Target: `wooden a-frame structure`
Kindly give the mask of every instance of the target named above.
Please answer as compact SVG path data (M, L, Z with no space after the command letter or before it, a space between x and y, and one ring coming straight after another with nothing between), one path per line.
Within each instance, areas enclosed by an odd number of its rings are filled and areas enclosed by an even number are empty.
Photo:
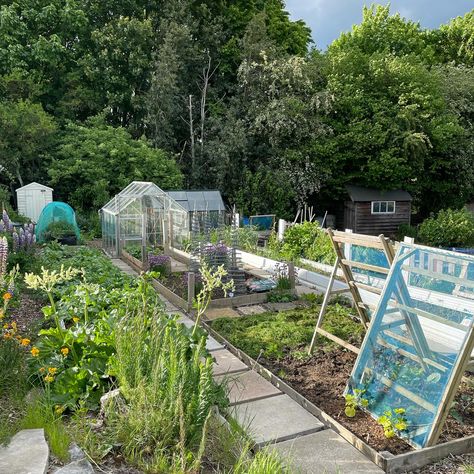
M331 273L309 349L309 354L313 352L318 334L319 334L358 354L360 349L321 328L330 298L337 294L350 292L359 318L366 330L370 322L369 311L375 311L375 305L363 301L359 290L362 289L370 292L378 296L382 294L382 289L362 282L356 281L351 268L371 271L388 276L389 268L351 260L350 255L346 255L348 246L352 244L367 248L379 250L383 252L390 268L395 254L395 248L391 241L383 235L375 236L356 234L349 231L344 232L327 229L327 233L330 239L336 255L336 259ZM338 289L333 288L339 269L348 288Z

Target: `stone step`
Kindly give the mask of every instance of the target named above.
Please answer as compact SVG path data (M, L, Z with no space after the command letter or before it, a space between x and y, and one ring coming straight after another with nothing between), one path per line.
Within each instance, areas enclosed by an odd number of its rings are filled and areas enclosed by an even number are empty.
M44 429L27 429L19 432L14 436L6 447L0 447L0 473L11 474L44 474L48 471L49 455L49 448L44 436Z
M370 474L383 473L384 471L368 459L357 449L331 429L327 429L322 431L299 437L295 439L277 443L273 447L277 453L281 455L282 459L289 459L292 469L300 474Z
M281 395L241 404L235 405L231 408L231 414L245 431L246 430L258 446L292 439L298 436L313 433L325 429L323 424L287 395Z
M217 350L212 353L212 356L215 360L213 367L214 376L227 375L233 374L249 370L249 368L237 357L227 350L221 349L222 350Z
M257 400L274 396L282 395L281 391L253 370L252 370L241 373L216 377L217 382L223 382L227 387L229 400L231 405L243 403Z

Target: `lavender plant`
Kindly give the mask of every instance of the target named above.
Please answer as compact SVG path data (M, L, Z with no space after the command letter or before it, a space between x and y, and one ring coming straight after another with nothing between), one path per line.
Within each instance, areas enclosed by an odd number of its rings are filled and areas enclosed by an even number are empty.
M168 275L171 269L171 258L167 255L162 254L160 255L154 255L150 254L148 257L148 264L150 269L154 271L158 271L162 277Z

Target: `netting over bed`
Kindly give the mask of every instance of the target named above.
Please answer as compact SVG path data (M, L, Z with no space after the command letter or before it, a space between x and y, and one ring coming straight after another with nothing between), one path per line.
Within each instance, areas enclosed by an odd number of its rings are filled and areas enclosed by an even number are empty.
M45 235L49 225L56 222L63 222L71 225L74 230L77 240L80 236L80 231L76 221L75 212L71 206L63 202L55 201L46 205L43 209L38 220L35 230L36 238L39 243L44 242L45 238Z
M374 417L385 423L390 420L392 430L416 448L432 445L436 442L465 367L473 350L474 288L474 256L460 254L443 250L402 243L399 247L378 306L357 360L347 388L349 393L358 394L367 404L366 410Z

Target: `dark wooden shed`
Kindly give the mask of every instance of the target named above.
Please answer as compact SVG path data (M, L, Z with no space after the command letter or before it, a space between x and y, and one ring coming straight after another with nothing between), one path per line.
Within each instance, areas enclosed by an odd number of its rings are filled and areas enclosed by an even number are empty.
M344 229L351 229L356 233L375 235L383 234L387 236L394 236L401 224L410 224L411 214L411 208L412 196L407 192L402 190L382 191L370 188L366 188L358 186L348 185L346 187L350 200L346 201L344 205Z

